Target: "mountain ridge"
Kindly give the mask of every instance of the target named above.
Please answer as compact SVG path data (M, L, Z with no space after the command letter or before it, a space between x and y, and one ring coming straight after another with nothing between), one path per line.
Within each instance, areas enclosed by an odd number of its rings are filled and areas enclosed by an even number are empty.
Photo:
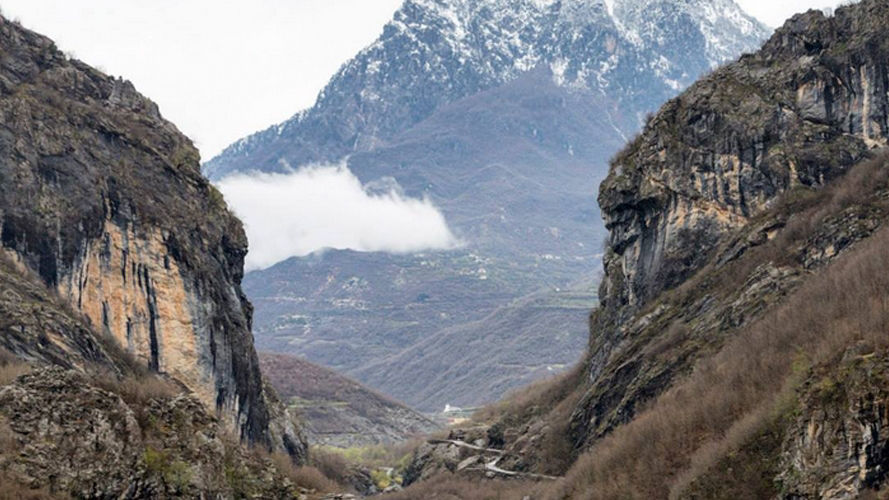
M623 22L616 22L605 3L597 0L541 2L529 0L504 0L492 6L489 2L470 1L407 0L386 26L381 37L344 65L319 95L316 106L295 114L293 118L235 143L203 166L209 178L218 180L233 171L285 171L303 164L336 161L350 152L367 150L426 117L439 106L507 82L541 64L549 66L559 84L636 99L639 91L644 90L643 101L658 103L702 73L765 37L765 27L745 14L730 0L720 0L723 12L662 0L647 3L636 0L617 1L614 10L630 24L629 32ZM671 44L662 36L670 30L651 33L655 26L648 3L660 8L660 14L695 24L698 33L692 35L694 50L679 50L675 55L684 59L680 65L651 55L645 59L637 46L658 41L663 47ZM628 135L642 118L632 113L625 123L612 113L612 120ZM259 151L264 142L281 144L285 153L273 158ZM717 24L722 39L731 33L732 43L727 48L713 42ZM414 46L420 55L402 59L397 54L404 46ZM399 103L406 92L421 100L406 106ZM280 141L295 141L307 151L301 152ZM340 110L322 119L324 108ZM621 92L606 91L612 86L626 89ZM628 69L642 73L629 78ZM240 161L250 155L252 166Z
M385 444L392 445L438 430L439 425L403 404L367 388L357 382L328 369L291 356L268 353L259 353L260 362L264 372L281 397L291 405L300 416L309 444L317 446L330 446L342 448L364 447Z

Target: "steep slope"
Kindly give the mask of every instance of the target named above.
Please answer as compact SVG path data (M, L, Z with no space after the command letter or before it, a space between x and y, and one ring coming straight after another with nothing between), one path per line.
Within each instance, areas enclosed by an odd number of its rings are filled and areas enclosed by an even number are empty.
M220 195L200 174L197 150L174 126L160 117L156 105L136 92L130 83L108 77L80 62L67 59L50 40L0 18L0 212L0 239L5 259L15 263L6 268L35 274L49 290L85 319L89 329L110 337L153 371L169 375L184 384L211 411L217 411L224 424L249 442L285 449L304 458L304 449L289 419L272 422L270 405L263 386L250 332L251 308L240 288L247 242L238 220L229 213ZM38 346L7 337L3 344L24 357L58 362L72 341L93 360L101 355L73 333L85 326L61 324L70 338L58 340L55 347L45 345L53 339L37 329ZM12 288L9 296L34 293Z
M305 425L305 431L310 444L334 446L344 448L397 443L418 435L430 433L438 428L437 424L406 406L377 393L333 371L292 356L266 353L260 353L260 361L263 372L277 391L299 414Z
M575 328L550 336L537 329L539 310L514 311L514 304L536 304L548 290L547 304L561 304L565 289L594 301L587 284L596 274L605 233L591 196L606 173L606 161L638 127L642 116L713 66L757 45L765 31L730 2L617 2L613 13L600 1L535 2L524 0L485 1L407 1L378 41L344 66L320 96L316 106L284 124L247 139L204 166L215 179L233 171L286 171L308 162L335 161L347 155L348 166L370 190L395 186L409 195L431 199L466 246L455 251L406 256L349 253L294 259L247 277L245 287L257 308L257 340L263 349L290 352L339 370L426 411L458 400L471 406L490 401L547 366L575 362L584 332ZM461 370L452 363L436 363L436 374L423 373L424 360L449 358L449 348L486 335L478 327L493 330L487 339L531 338L530 342L499 342L506 361ZM544 317L555 325L570 325L579 315L573 304L549 308ZM298 273L306 270L334 281L303 281ZM527 345L552 346L536 360ZM512 320L498 321L496 315L513 310ZM352 279L363 287L346 289ZM436 386L419 388L421 379ZM456 380L474 378L473 385Z
M585 333L582 326L588 315L589 305L595 301L593 283L588 282L554 292L546 290L528 295L495 309L484 317L445 328L394 355L372 362L355 373L394 396L408 398L420 408L439 411L447 404L463 407L471 407L497 400L511 390L560 372L574 364L581 358L585 344Z
M757 53L713 73L667 104L650 120L642 134L615 158L599 197L610 232L600 306L592 315L589 355L576 371L478 416L492 425L482 437L484 445L503 448L499 468L567 475L541 495L545 498L850 498L884 485L886 461L884 364L889 355L885 331L889 284L885 277L889 180L887 84L889 4L870 0L838 9L832 17L814 11L791 18ZM447 453L426 448L416 455L415 467L457 467L429 460ZM469 451L450 454L459 462Z
M4 362L4 351L0 351L0 368L5 378L12 370L23 373L14 380L0 380L0 481L3 498L207 498L239 498L259 496L265 498L292 498L300 493L299 485L312 486L296 475L287 476L293 470L288 457L278 460L243 446L199 400L153 375L128 375L119 379L98 365L84 371L53 366L36 368Z
M603 306L593 326L591 344L591 376L594 380L602 374L603 361L615 358L612 351L630 337L628 319L661 292L679 285L713 259L713 251L728 233L747 225L791 188L816 188L840 176L868 155L869 147L885 146L889 131L886 120L886 66L889 56L879 34L886 20L885 6L879 2L864 2L859 6L840 11L832 19L815 12L793 18L767 42L761 51L714 73L662 108L639 137L616 158L600 192L600 204L611 235L605 257L606 274L599 292ZM779 223L748 228L749 245L771 235ZM743 242L728 252L744 252ZM735 256L730 253L722 258L729 261Z

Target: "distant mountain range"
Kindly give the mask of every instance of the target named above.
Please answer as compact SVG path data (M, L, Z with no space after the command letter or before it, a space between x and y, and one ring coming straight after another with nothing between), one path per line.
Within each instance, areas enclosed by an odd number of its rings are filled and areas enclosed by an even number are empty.
M473 405L495 399L505 391L579 359L586 343L585 311L595 303L594 289L605 232L594 197L608 160L662 102L720 63L757 47L768 31L730 0L702 1L490 0L407 0L384 29L380 38L342 67L319 96L316 105L285 122L237 142L203 166L211 180L249 171L285 172L308 163L330 163L347 159L349 168L369 187L397 185L411 196L428 196L442 211L451 227L467 245L457 250L410 255L333 251L289 260L246 276L244 287L256 307L255 335L262 349L293 353L339 370L423 410L436 410L447 404Z

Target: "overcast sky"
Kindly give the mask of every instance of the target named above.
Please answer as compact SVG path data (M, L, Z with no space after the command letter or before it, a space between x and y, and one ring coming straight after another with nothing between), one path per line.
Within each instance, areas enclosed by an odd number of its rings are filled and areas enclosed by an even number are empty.
M0 7L6 16L20 19L25 26L52 37L62 49L92 65L133 81L139 91L158 102L162 113L198 144L205 161L234 140L283 120L314 102L315 96L341 64L374 39L403 0L0 0ZM834 0L740 0L741 5L768 25L776 26L794 12L836 4Z

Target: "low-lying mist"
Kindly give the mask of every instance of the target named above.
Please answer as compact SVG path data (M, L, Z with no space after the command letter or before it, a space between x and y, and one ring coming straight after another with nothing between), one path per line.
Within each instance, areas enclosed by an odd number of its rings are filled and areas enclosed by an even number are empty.
M327 248L404 253L424 250L453 248L459 244L442 214L429 199L407 198L393 182L385 191L375 188L371 191L344 165L302 167L293 173L279 174L241 174L225 178L217 184L230 207L244 222L250 247L246 260L246 270L266 268L294 256L302 256Z

